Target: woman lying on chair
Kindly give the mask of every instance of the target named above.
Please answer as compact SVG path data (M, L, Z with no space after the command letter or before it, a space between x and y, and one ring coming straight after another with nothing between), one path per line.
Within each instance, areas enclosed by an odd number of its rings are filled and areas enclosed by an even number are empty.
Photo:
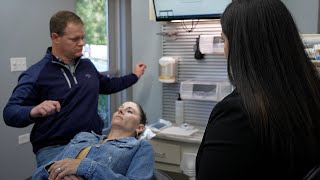
M153 174L154 166L154 159L152 146L149 142L137 139L138 135L144 130L144 126L146 122L146 116L140 105L132 102L124 102L112 116L111 127L110 133L107 135L99 135L94 133L84 132L77 134L58 156L50 163L38 168L34 174L33 179L38 180L38 179L67 180L97 179L101 180L106 179L137 179L141 180L146 179L151 179Z

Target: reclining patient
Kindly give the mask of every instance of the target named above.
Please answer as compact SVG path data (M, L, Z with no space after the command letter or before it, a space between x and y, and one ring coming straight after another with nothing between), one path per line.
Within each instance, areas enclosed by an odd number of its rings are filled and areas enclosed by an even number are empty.
M78 133L57 157L51 162L38 168L33 175L34 180L42 179L63 180L70 180L95 179L99 180L108 179L108 180L133 179L143 180L152 178L154 166L154 154L151 144L145 140L136 139L143 130L146 122L146 116L140 105L133 102L124 102L112 116L111 127L110 133L107 135L99 135L94 133L84 132Z

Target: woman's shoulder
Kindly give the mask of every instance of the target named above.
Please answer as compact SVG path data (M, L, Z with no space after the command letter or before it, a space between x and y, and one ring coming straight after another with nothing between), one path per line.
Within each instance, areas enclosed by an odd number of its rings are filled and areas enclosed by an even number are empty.
M246 127L250 128L250 123L247 114L245 110L240 96L237 91L234 91L226 97L214 107L210 115L208 123L209 128L215 128L213 129L219 128L220 130L227 129L229 130L235 128L242 127Z
M140 149L143 149L145 151L150 152L148 151L153 152L153 147L151 143L150 142L150 141L144 139L140 139L138 140L140 145Z
M123 138L113 139L110 143L116 146L124 148L126 147L127 148L134 148L132 147L139 148L147 148L152 146L147 140L141 139L137 139L134 137L127 137Z
M143 139L139 139L140 144L143 146L151 146L151 144L149 140Z
M227 112L233 114L232 112L243 113L244 113L244 108L242 103L241 98L239 94L235 89L234 91L227 96L221 101L217 103L215 107L213 109L210 116L210 119L212 115L221 113L225 113Z
M222 106L222 107L225 106L241 106L241 98L237 90L234 90L233 92L228 95L216 105L217 107Z

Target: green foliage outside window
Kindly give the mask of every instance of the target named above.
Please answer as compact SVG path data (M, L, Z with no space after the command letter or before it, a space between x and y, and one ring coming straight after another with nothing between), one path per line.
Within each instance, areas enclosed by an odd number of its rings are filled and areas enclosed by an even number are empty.
M85 40L86 44L102 45L106 45L107 43L106 19L106 0L77 0L76 3L76 13L83 21L85 25L85 36L86 34Z
M107 95L99 95L98 104L98 113L102 119L104 123L104 128L109 128L110 117L108 116L110 115L109 108L109 97L111 96Z
M85 29L85 43L92 45L107 45L107 32L106 28L107 28L106 4L107 0L76 0L76 14L83 20ZM109 128L110 121L109 104L109 95L99 95L98 106L98 113L102 119L104 123L104 129Z

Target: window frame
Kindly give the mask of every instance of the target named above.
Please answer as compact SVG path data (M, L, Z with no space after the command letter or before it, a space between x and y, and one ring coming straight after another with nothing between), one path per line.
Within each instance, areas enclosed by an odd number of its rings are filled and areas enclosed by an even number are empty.
M109 71L114 74L118 76L122 76L132 72L132 38L131 15L131 0L107 0L108 8L108 18L107 27L108 31L109 61ZM121 105L125 101L132 100L132 88L130 87L120 92L110 95L109 103L110 109L110 120L111 122L113 112L117 111L117 107Z

